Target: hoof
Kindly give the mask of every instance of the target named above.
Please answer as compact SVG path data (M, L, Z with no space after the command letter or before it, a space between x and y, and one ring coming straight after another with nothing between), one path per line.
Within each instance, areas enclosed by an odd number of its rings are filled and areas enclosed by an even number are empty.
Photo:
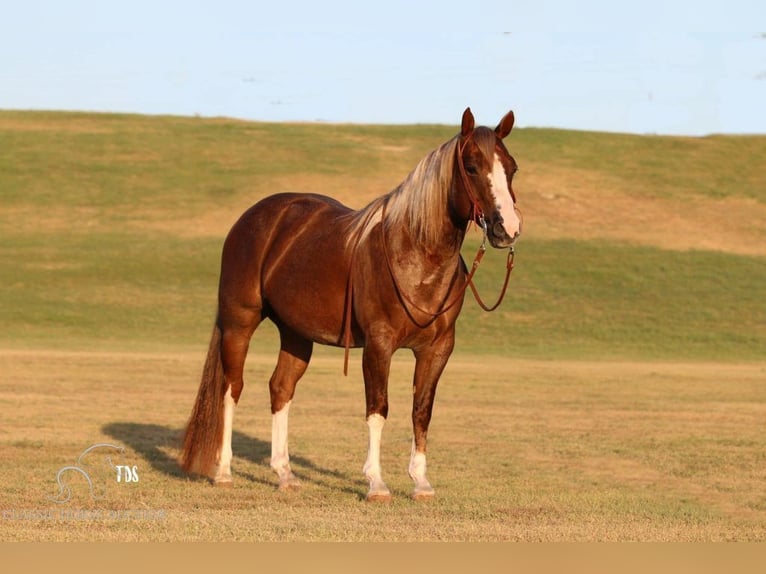
M430 489L423 489L414 491L411 496L412 500L417 501L432 501L435 497L435 492L432 488Z
M213 484L215 487L230 488L233 486L233 481L231 475L225 475L227 476L217 477L213 480Z
M375 492L369 492L366 496L366 502L377 503L388 503L392 501L392 496L390 492L384 491L379 491Z
M291 479L280 482L278 488L279 491L283 492L300 490L302 488L302 484L297 478L293 477Z

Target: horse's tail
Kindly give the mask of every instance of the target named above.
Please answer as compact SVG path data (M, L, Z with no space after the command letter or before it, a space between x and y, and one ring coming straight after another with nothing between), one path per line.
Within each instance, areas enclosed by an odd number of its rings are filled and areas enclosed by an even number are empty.
M221 356L222 331L216 320L195 403L186 430L179 462L184 472L213 477L222 445L224 428L224 397L227 390Z

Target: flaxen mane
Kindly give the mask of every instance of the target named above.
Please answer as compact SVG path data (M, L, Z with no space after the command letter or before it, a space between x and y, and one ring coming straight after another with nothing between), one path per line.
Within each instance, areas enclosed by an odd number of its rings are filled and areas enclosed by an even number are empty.
M424 246L436 243L442 231L442 224L447 214L448 204L447 197L453 176L458 137L455 137L431 152L422 159L402 183L389 193L372 201L369 205L354 214L349 237L349 246L363 243L370 231L382 220L384 213L387 226L404 226L419 244Z
M350 229L348 247L363 243L371 230L385 217L387 226L404 226L420 246L432 245L439 240L443 222L447 214L449 188L453 179L456 154L459 136L456 136L431 152L422 159L402 183L389 193L374 200L364 208L354 213ZM480 127L474 131L472 138L490 166L493 159L496 139L492 130Z

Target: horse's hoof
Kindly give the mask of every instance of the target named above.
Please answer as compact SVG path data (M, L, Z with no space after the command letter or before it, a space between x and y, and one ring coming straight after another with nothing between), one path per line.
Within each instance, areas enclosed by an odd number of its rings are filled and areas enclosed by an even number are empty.
M432 501L435 497L435 492L432 488L430 489L422 489L414 491L411 496L412 500L417 501Z
M230 488L233 486L233 481L231 475L225 475L227 476L217 477L213 480L213 484L215 487Z
M302 487L302 483L296 478L294 477L290 479L279 483L278 490L283 492L300 490Z
M366 496L366 501L376 503L388 503L392 501L392 496L390 492L384 491L378 491L374 492L369 492Z

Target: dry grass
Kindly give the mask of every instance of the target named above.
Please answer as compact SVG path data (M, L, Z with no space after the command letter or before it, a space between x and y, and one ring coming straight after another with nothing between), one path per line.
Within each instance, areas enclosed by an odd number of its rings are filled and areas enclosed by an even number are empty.
M300 492L279 493L268 465L270 425L266 382L273 360L271 349L251 353L246 390L235 420L235 487L226 491L180 475L175 464L178 437L189 411L203 350L197 353L157 354L10 351L0 352L0 407L5 414L0 437L2 531L4 540L395 540L766 540L766 477L763 473L766 445L761 425L766 416L765 365L549 362L455 357L441 383L432 427L429 469L439 497L431 504L415 504L408 499L409 409L410 359L398 354L391 379L392 411L384 436L383 469L396 498L386 507L364 503L365 485L360 471L366 442L360 373L343 380L339 353L321 350L300 388L290 418L293 463L305 486ZM56 470L74 461L84 448L102 441L126 446L125 464L138 466L139 484L119 484L94 466L94 471L106 488L106 499L93 502L84 483L72 481L74 499L65 505L54 504Z
M531 174L525 179L520 179L522 203L525 213L529 213L527 229L531 237L549 239L601 239L682 251L693 249L762 256L766 254L766 204L747 197L697 197L693 199L673 197L649 197L634 193L616 178L608 178L590 171L573 169L551 170L542 165L530 167Z

